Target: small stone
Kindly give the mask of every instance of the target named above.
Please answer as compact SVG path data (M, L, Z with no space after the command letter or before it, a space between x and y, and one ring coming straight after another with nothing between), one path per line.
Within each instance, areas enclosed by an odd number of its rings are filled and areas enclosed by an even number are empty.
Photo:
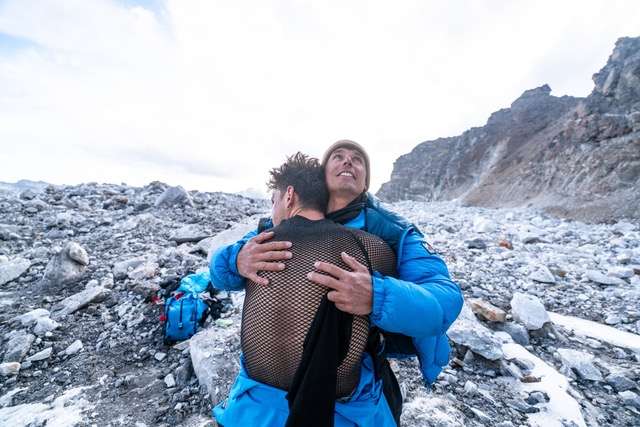
M57 322L47 317L40 317L37 321L33 331L36 335L41 336L45 335L48 332L50 332L58 328L61 325Z
M616 277L622 279L628 279L634 276L634 272L633 268L616 266L613 266L608 268L607 273L608 276Z
M521 323L529 330L536 330L541 328L546 322L550 322L549 316L541 301L536 297L531 295L520 293L515 293L512 298L511 303L512 311L512 315L515 320Z
M15 317L10 320L14 323L19 323L25 327L30 327L34 325L39 318L46 317L50 317L50 312L45 309L40 308L33 310L23 314Z
M603 381L602 375L598 368L593 364L594 356L590 354L576 350L570 349L562 348L557 350L558 354L560 355L560 359L565 367L572 370L577 373L580 378L592 381Z
M613 314L609 315L605 318L605 323L609 325L615 325L620 323L622 321L621 320L620 316Z
M478 389L477 385L471 381L467 380L465 383L464 388L464 395L471 396L475 395Z
M526 346L530 344L529 338L529 334L527 328L520 324L515 322L509 322L502 324L499 328L503 331L509 334L514 341L522 346Z
M0 376L4 376L17 375L20 370L21 366L21 364L17 362L10 362L6 363L1 363L0 366Z
M469 249L478 249L483 250L487 248L487 245L483 239L479 238L469 240L465 241L465 243Z
M503 310L481 299L468 299L468 304L473 312L481 317L486 320L494 322L504 322L506 318L506 312Z
M173 374L169 373L164 377L164 381L167 387L170 388L174 387L176 386L176 382L174 378Z
M606 275L594 270L588 270L586 273L586 277L593 282L604 285L628 285L625 281L619 278Z
M551 284L555 284L556 280L554 276L549 269L545 266L538 266L530 276L531 279L537 282Z
M87 266L89 263L89 257L85 249L75 242L71 242L68 246L68 254L71 259L79 263L84 266Z
M128 273L130 269L132 270L136 268L147 261L145 257L138 257L130 259L124 261L116 262L113 267L113 275L116 280L120 280L126 278Z
M541 391L534 391L529 394L529 395L525 401L531 405L547 403L550 399L549 397L545 392Z
M47 348L27 358L26 360L30 362L41 361L47 359L51 356L53 350L52 346Z
M77 353L83 349L83 345L81 341L80 340L76 340L71 345L70 344L64 352L68 357Z
M177 230L171 235L169 239L179 244L190 242L196 243L210 236L209 234L202 230L202 228L196 224L189 224L182 227Z
M139 280L150 279L156 276L158 272L159 266L156 262L145 262L137 267L132 271L128 273L128 278L135 280Z
M488 219L483 217L476 217L473 221L473 228L475 232L480 233L490 233L495 231L496 227L495 223Z
M504 239L503 239L499 241L498 245L501 247L511 250L513 249L513 245L511 241Z
M166 353L160 352L156 352L154 356L154 358L158 361L163 361L166 357Z
M525 234L521 236L521 239L524 244L545 243L546 243L545 239L544 241L541 236L534 233L525 233Z

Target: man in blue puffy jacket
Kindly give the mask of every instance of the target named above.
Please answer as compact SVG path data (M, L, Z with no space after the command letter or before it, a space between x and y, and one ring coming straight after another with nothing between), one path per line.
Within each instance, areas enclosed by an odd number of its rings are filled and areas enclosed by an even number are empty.
M369 315L373 327L371 352L362 361L361 384L348 401L336 403L336 425L380 425L381 419L367 419L371 403L388 405L394 421L399 424L402 401L397 382L385 356L417 356L425 382L430 385L448 362L449 346L445 332L459 314L462 306L462 297L459 287L451 280L447 267L441 258L432 252L418 228L396 214L383 208L377 199L367 192L370 180L370 166L368 154L359 144L349 140L340 140L328 148L322 161L330 197L327 217L346 226L361 229L378 236L388 243L396 254L398 278L383 276L376 272L370 275L364 267L352 266L352 270L344 270L320 262L308 277L312 281L331 288L328 297L340 310L357 315ZM285 268L279 261L291 258L288 242L268 242L273 234L254 231L235 244L219 249L212 259L210 267L212 283L219 288L229 290L242 290L246 279L266 285L268 281L258 275L259 271L277 271ZM242 370L232 389L227 404L233 403L240 406L242 398L255 403L258 394L263 400L263 407L279 405L281 398L285 404L279 408L286 410L285 397L272 392L267 393L242 375ZM235 420L224 417L226 407L224 403L214 409L215 417L225 425L231 425ZM259 409L255 419L260 420Z

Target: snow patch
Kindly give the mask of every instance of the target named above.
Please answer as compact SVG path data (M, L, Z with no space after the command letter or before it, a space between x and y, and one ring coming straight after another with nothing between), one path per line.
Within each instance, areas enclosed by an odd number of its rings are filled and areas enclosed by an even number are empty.
M542 360L528 351L521 345L514 343L505 343L502 347L506 359L518 358L533 363L534 367L531 374L542 379L537 383L520 383L520 387L526 392L541 391L546 392L550 399L548 403L540 407L541 412L527 415L532 425L542 427L550 427L554 426L561 427L572 422L581 427L586 427L578 402L566 392L569 386L567 378Z
M78 387L66 391L60 396L50 403L34 403L17 405L0 409L0 427L18 427L34 425L45 425L48 427L69 427L77 425L83 421L82 412L88 409L89 402L82 398L82 392L89 387Z
M571 316L567 316L555 313L549 312L549 315L553 323L570 330L579 335L597 339L608 343L615 346L627 348L640 353L640 335L635 334L619 330L613 327L596 322Z

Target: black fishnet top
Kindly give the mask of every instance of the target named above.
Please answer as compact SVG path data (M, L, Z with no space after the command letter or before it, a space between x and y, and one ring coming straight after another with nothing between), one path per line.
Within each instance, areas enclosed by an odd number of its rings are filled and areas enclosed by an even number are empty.
M275 234L272 241L291 241L293 258L285 261L286 269L280 272L260 272L261 276L269 279L269 286L262 286L248 280L243 310L241 333L241 343L248 373L255 380L288 391L301 359L305 338L321 301L328 291L326 287L310 282L306 277L307 273L314 270L313 262L320 261L328 262L347 270L351 270L342 260L340 255L343 250L373 271L377 271L384 275L395 275L395 255L389 246L377 236L358 230L350 229L328 220L313 221L297 216L283 222L272 230ZM369 333L369 316L353 316L351 337L347 354L338 367L336 389L336 397L348 396L358 384L360 373L359 367Z

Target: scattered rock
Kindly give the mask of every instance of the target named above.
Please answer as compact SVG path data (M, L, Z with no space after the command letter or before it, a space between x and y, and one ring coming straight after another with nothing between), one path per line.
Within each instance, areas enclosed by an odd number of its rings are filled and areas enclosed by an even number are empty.
M27 358L26 360L30 362L40 361L48 359L51 355L53 350L52 346L47 348Z
M0 286L1 286L18 278L24 274L30 267L31 263L28 259L18 258L11 261L0 263Z
M619 395L622 399L625 405L631 406L637 409L640 409L640 396L637 394L631 391L627 390L628 391L623 391L619 393Z
M158 198L155 203L156 208L157 207L188 206L193 207L194 205L193 201L191 197L187 191L181 186L175 187L168 187Z
M605 275L595 270L588 270L586 273L586 277L593 282L603 285L628 285L625 281L619 278L611 276Z
M30 327L34 325L39 318L46 317L50 317L50 312L45 309L39 308L15 317L10 322L19 323L25 327Z
M621 392L629 390L636 388L636 383L628 378L627 376L618 373L614 373L609 375L605 378L606 382L613 387L616 391Z
M74 242L70 242L68 246L68 252L69 258L75 261L84 266L87 266L89 263L89 257L85 249L78 244Z
M113 271L114 279L119 280L126 278L129 272L129 270L133 270L147 261L146 257L138 257L114 263Z
M169 239L179 244L190 242L196 243L210 236L199 226L195 224L189 224L182 227L177 230L171 235Z
M545 266L538 266L533 272L530 276L531 279L537 282L543 283L554 284L556 283L556 279L549 269Z
M480 316L485 320L496 322L504 322L506 318L506 312L490 303L480 299L471 299L467 301L471 309L475 314Z
M101 286L95 286L97 287L92 287L66 298L55 306L54 307L52 317L59 319L67 315L71 314L92 303L100 302L104 300L109 296L111 291Z
M502 247L511 250L513 249L513 245L511 241L504 239L503 239L498 242L499 247Z
M41 286L55 291L57 287L64 286L77 282L83 277L87 267L88 261L88 257L85 250L76 243L70 242L65 245L63 249L54 256L48 264L45 270L44 275L41 281Z
M478 249L483 250L487 248L487 244L486 243L483 239L479 238L475 238L470 240L465 241L465 243L469 249Z
M36 335L41 336L45 335L48 332L50 332L58 328L61 325L54 320L53 320L48 317L40 317L37 321L33 331Z
M490 360L497 360L503 357L500 341L494 336L493 332L478 322L468 305L464 304L460 315L450 328L448 332L449 338L456 344L467 347L476 353Z
M529 340L529 336L527 328L521 324L514 322L506 322L498 325L499 330L503 331L509 334L513 340L515 342L523 346L527 346L530 344Z
M515 293L511 301L512 313L513 318L524 325L529 330L536 330L541 328L545 323L550 321L549 315L540 300L534 296L521 293Z
M593 364L594 356L590 354L576 350L564 348L556 350L560 356L560 359L564 367L575 372L580 378L593 381L603 381L603 376L596 366Z
M70 356L75 354L81 351L84 347L83 348L83 344L80 340L76 340L64 350L64 354L68 356Z
M36 337L21 330L13 333L8 341L5 345L6 351L4 355L3 362L21 362L29 351Z
M16 362L10 362L6 363L1 363L0 366L0 376L5 376L16 375L20 371L21 365L20 363Z
M176 382L172 373L168 374L164 377L164 381L167 387L170 388L174 387L176 386Z

